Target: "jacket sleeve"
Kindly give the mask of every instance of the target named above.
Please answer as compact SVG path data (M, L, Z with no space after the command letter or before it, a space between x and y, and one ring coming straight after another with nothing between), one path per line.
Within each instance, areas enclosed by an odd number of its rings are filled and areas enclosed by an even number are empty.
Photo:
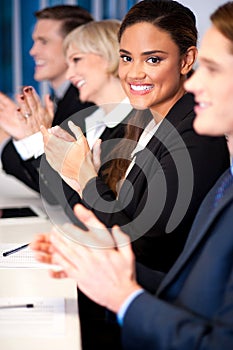
M159 271L153 270L145 266L140 263L136 262L136 275L138 284L139 284L145 289L150 292L150 293L155 294L159 286L165 275L165 274Z
M222 348L229 349L233 348L232 326L233 312L233 273L231 275L229 287L226 291L223 303L216 312L211 320L205 319L184 307L167 302L157 298L146 292L143 293L136 298L127 309L124 319L122 333L122 340L124 348L130 350L137 350L141 349L154 350L165 350L169 349L178 350L218 350Z
M118 199L100 177L90 180L83 191L83 196L86 206L92 210L102 222L110 228L116 224L120 226L124 232L130 235L137 260L152 268L167 271L178 257L182 250L196 213L204 197L220 176L229 166L229 155L224 138L210 138L197 135L193 130L191 120L187 119L182 122L179 127L179 139L177 143L172 133L162 142L155 140L156 147L144 150L139 154L137 163L132 169L128 176L125 185L123 183Z
M66 185L63 184L65 189L62 189L58 199L57 194L58 192L55 184L60 183L59 178L48 164L45 167L45 162L43 162L43 169L40 169L41 164L44 157L43 155L37 158L31 158L25 161L21 159L12 141L9 141L3 149L1 158L3 170L8 174L12 175L32 189L38 192L40 192L49 204L59 204L59 198L63 196L63 193L67 190L69 199L69 191ZM59 101L52 125L53 126L60 125L67 130L70 131L66 122L70 119L80 126L83 131L85 130L85 117L95 110L97 108L91 103L81 103L78 96L78 91L74 86L70 85L63 99ZM66 211L73 217L74 217L69 207ZM62 205L65 203L62 197ZM77 203L78 199L76 199Z
M32 164L32 158L26 161L22 160L20 156L17 152L14 146L12 141L10 140L3 149L1 159L3 169L6 173L15 177L22 182L35 191L39 192L39 184L38 173L37 169L40 165L40 157Z

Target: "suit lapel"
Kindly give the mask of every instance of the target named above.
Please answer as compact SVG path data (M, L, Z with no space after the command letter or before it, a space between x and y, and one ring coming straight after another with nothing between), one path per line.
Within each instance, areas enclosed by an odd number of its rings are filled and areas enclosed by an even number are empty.
M117 125L116 126L111 128L107 127L105 129L101 135L100 137L102 140L103 141L114 138L117 136L117 138L123 138L125 134L125 129L127 125L127 124L131 118L135 114L135 110L134 109L130 111L128 115L126 115L124 119ZM121 131L120 133L118 132ZM121 130L122 128L122 132Z
M174 280L181 271L184 266L192 256L202 241L209 232L208 230L218 216L228 203L233 200L233 184L229 187L226 193L219 204L214 208L213 203L214 203L216 191L224 176L223 174L212 189L204 200L197 214L191 230L187 241L183 251L172 268L166 276L162 282L157 292L159 294Z
M158 128L155 134L149 142L146 148L136 153L136 166L133 166L127 178L133 185L141 172L141 168L145 170L145 164L151 162L147 159L151 158L152 163L154 158L158 155L159 148L166 145L166 138L172 134L172 133L183 119L185 119L187 115L193 111L194 100L193 99L193 95L188 93L183 96L171 109ZM121 200L124 200L130 190L131 186L125 186L123 185L120 192L120 196Z
M79 99L79 93L77 89L72 85L70 85L62 99L59 100L55 114L53 122L53 126L55 125L59 125L62 123L64 124L60 125L63 127L67 125L67 118L71 119L71 116L74 116L78 121L78 125L82 128L80 129L85 130L84 120L86 116L93 112L96 108L97 107L92 104L94 103L85 102L87 103L82 103Z
M117 135L118 142L121 140L118 140L124 137L125 125L126 124L128 120L128 115L121 123L116 126L112 128L106 127L104 131L103 132L100 137L102 141L107 141L105 140L114 139Z

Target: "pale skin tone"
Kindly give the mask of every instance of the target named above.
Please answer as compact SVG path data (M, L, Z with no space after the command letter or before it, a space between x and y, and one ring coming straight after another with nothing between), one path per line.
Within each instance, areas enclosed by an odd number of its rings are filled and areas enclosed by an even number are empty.
M232 43L225 37L213 26L205 34L199 54L199 67L195 74L186 82L185 87L188 91L194 93L197 104L195 111L197 115L194 122L194 126L197 132L201 134L216 135L227 135L228 141L228 146L231 154L233 157L233 122L232 113L233 107L232 100L233 82L232 78L233 74L233 66Z
M69 277L75 279L80 289L89 297L99 304L106 307L112 311L117 312L124 301L131 293L141 288L137 283L135 279L135 269L134 256L130 244L128 236L122 233L118 227L112 228L112 239L108 230L96 218L93 213L89 211L80 205L75 206L75 213L79 219L85 222L86 227L91 231L87 233L76 227L76 236L85 241L83 234L88 234L88 239L95 248L73 242L60 234L55 228L51 233L38 235L36 239L32 242L30 246L36 253L36 257L39 261L59 265L63 268L59 271L55 271L51 270L51 275L56 278L62 278ZM101 235L96 234L101 232Z
M8 139L9 135L9 134L2 129L0 127L0 143L7 139Z
M64 130L62 130L59 126L48 131L44 128L41 128L44 140L46 158L52 167L59 172L62 178L74 189L82 196L82 190L90 178L97 176L97 172L100 164L100 140L97 141L93 148L93 152L90 152L86 139L78 127L75 128L75 133L76 139L72 141L69 134ZM101 55L94 53L84 53L79 50L76 45L71 43L67 50L66 54L68 66L67 75L67 79L71 81L73 85L79 89L79 96L82 101L91 101L102 107L106 114L110 112L116 105L126 97L118 78L108 72L109 62Z
M7 96L1 92L0 93L0 126L4 132L17 139L24 137L25 133L21 125L21 118L18 118L17 111L17 104L14 102ZM19 128L21 129L19 132ZM11 118L8 117L11 116Z
M129 98L132 105L138 109L144 109L149 108L156 122L161 121L166 115L172 106L184 95L185 91L183 85L187 74L191 69L196 58L197 52L196 47L190 47L185 54L181 56L178 48L168 33L157 28L153 25L145 22L133 25L126 29L122 36L120 44L120 54L119 75L123 89ZM78 163L83 167L75 168L75 158L79 157L80 151L84 146L80 144L76 147L72 149L72 156L66 153L67 161L74 164L73 171L70 166L66 168L66 159L54 155L56 151L54 138L51 139L50 135L43 130L45 148L45 152L48 162L53 162L54 157L58 161L57 168L62 169L61 176L64 175L79 182L79 186L83 190L87 182L96 175L94 171L94 166L89 157L87 161L84 159ZM76 77L74 73L75 60L81 57L80 66L86 58L76 52L72 45L67 54L70 68L68 71L69 77L77 86L82 82L80 90L80 94L87 92L85 77L79 75L78 69L76 66Z
M27 86L22 89L22 93L16 94L16 103L2 93L0 93L0 126L4 131L15 139L20 140L39 131L42 124L47 128L51 126L54 115L53 109L53 105L49 98L49 94L45 96L43 105L34 89L26 91L29 87ZM53 88L57 88L66 81L66 75L67 65L63 50L63 37L60 31L61 22L57 20L43 19L39 19L36 24L32 36L34 43L29 53L33 58L35 62L35 71L34 78L38 81L48 80ZM25 114L30 114L30 118L24 118Z
M99 139L93 147L93 154L91 151L86 139L82 133L81 129L69 120L68 124L75 137L74 138L62 129L59 127L54 127L47 131L45 127L41 127L41 131L43 135L44 140L46 157L49 163L61 176L68 184L71 187L82 196L82 187L80 187L80 183L86 182L90 175L93 177L97 176L100 159L100 147L101 143ZM78 148L78 158L76 153ZM78 170L82 168L82 173Z
M69 120L68 124L75 137L70 134L59 126L52 127L47 131L45 127L41 126L41 130L46 144L46 155L49 160L50 158L50 164L60 175L67 184L82 196L82 190L77 179L79 175L75 170L80 168L79 162L82 161L82 167L87 166L88 170L93 172L93 177L97 175L99 169L101 164L100 160L101 152L101 147L102 139L97 139L91 151L88 145L86 139L83 135L80 128L70 121ZM79 157L75 158L75 165L73 161L73 156L76 152L77 147L79 150ZM66 160L66 166L64 172L62 169L63 163L60 163L61 158ZM89 175L89 171L82 171L83 176ZM55 148L57 152L53 152ZM81 153L84 157L80 157ZM82 146L80 151L80 145ZM69 159L71 159L69 164ZM67 165L70 164L70 167ZM89 168L90 163L90 170Z
M118 103L126 97L118 78L108 72L109 63L106 58L93 52L89 52L85 53L81 52L75 43L71 43L67 50L66 55L68 66L66 77L72 84L78 88L81 101L86 102L86 101L93 102L104 109L106 113L110 112L112 109L110 103Z
M57 20L47 19L41 19L37 21L34 29L32 37L34 42L32 47L30 51L30 54L33 58L35 62L35 71L34 76L35 80L39 81L48 80L54 89L58 88L66 79L66 75L67 65L63 51L63 41L64 39L60 31L61 26L61 22Z
M0 125L6 133L7 133L16 140L19 140L29 136L39 131L40 131L40 126L43 125L48 128L50 127L54 116L53 111L53 104L50 100L48 95L45 97L46 107L43 107L41 103L38 95L35 90L31 87L28 86L23 88L22 93L16 95L17 105L8 97L0 92ZM29 118L24 117L29 113Z

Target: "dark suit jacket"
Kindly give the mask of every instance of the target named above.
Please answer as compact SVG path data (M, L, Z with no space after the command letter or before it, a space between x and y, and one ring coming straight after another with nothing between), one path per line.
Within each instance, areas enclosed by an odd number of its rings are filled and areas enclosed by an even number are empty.
M39 186L39 176L38 171L40 166L41 156L36 159L33 158L26 161L22 160L20 156L17 152L12 141L9 141L6 145L3 150L1 159L3 168L5 172L16 177L21 181L34 190L38 192L40 191ZM63 98L58 102L57 107L52 125L59 125L63 122L69 117L80 110L84 111L77 114L75 118L82 130L84 130L84 119L89 113L87 108L94 105L90 103L82 103L79 99L79 94L77 89L71 84L68 89Z
M80 291L78 300L83 349L87 350L96 348L118 350L121 348L120 343L120 329L116 322L107 322L106 315L106 309L93 302ZM78 194L63 181L60 177L48 164L44 156L43 155L40 165L40 190L42 195L47 201L51 202L51 194L53 195L57 202L61 205L72 222L81 226L83 225L78 221L73 212L73 205L81 201L81 200ZM134 113L136 111L132 110L124 119L122 122L113 128L106 128L101 136L102 142L102 149L101 156L103 162L105 158L110 152L112 148L124 137L125 131L125 125ZM88 108L89 114L93 112L96 106ZM50 218L53 222L52 212ZM65 127L64 122L61 126ZM72 118L77 125L73 117Z
M122 186L117 201L113 193L101 178L93 179L89 182L83 192L84 197L87 207L91 208L100 219L110 228L115 224L120 225L124 231L132 237L132 244L137 260L147 266L165 272L171 267L183 248L188 233L195 215L205 195L229 165L229 155L225 139L197 135L194 131L192 126L194 117L193 107L194 103L192 94L185 94L172 108L145 149L139 152L136 158L136 163L127 177L127 181ZM98 191L94 191L97 185Z
M58 203L60 204L71 221L77 225L83 226L76 217L73 212L73 206L76 204L81 202L81 200L77 192L76 192L64 182L61 178L49 165L46 160L45 155L41 158L39 173L40 173L40 192L42 196L47 202L52 203ZM101 159L103 163L106 156L107 156L119 141L124 137L126 124L131 117L135 112L133 109L124 119L121 123L116 126L112 128L106 128L100 137L102 141L101 148ZM93 106L88 108L85 112L85 114L87 110L91 115L97 107ZM70 118L77 124L75 120L75 114ZM63 122L62 127L67 127Z
M123 340L124 348L133 350L142 349L151 349L196 350L233 349L233 184L228 190L226 194L216 208L213 207L213 200L220 180L204 200L191 229L188 240L182 253L172 268L160 284L156 297L146 292L135 299L126 312L123 329ZM148 272L147 280L152 284L153 278Z

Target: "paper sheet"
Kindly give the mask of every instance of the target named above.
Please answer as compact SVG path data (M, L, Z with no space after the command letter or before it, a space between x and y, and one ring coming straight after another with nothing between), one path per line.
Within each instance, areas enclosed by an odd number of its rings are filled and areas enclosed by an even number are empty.
M30 268L46 268L53 269L51 268L58 270L59 268L58 266L41 263L36 260L34 256L34 252L28 247L23 249L19 251L4 257L2 253L15 248L16 248L24 244L16 243L8 243L4 244L0 244L0 268L23 268L21 267Z
M31 308L18 308L0 309L0 336L25 337L56 337L65 335L65 302L63 298L52 298L30 297L17 297L15 298L0 298L0 306L24 304L32 303L35 307Z

